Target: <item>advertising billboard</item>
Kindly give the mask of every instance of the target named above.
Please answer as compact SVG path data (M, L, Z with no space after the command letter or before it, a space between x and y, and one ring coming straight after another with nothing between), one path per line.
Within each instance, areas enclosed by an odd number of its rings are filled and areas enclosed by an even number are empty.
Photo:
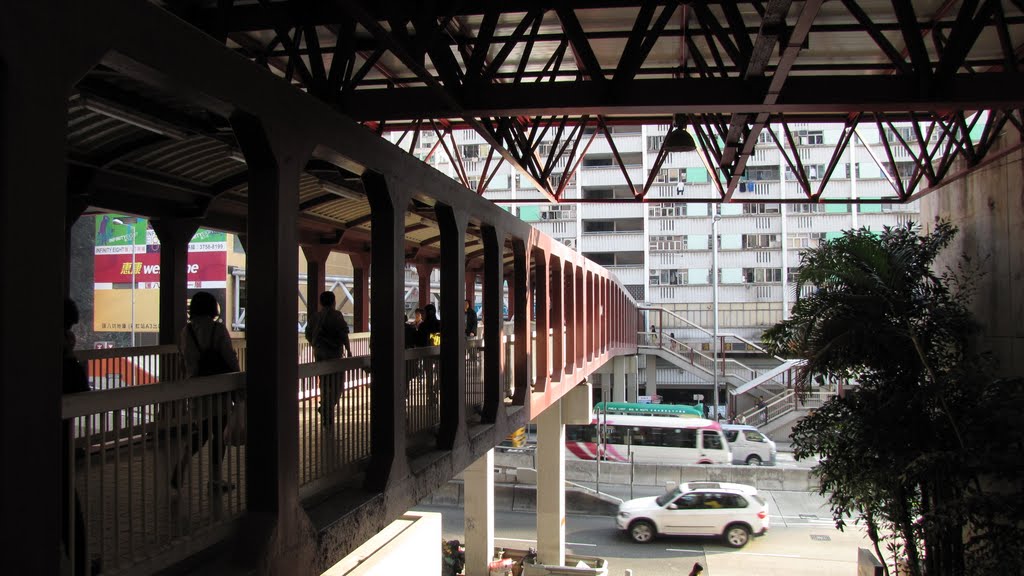
M145 218L107 214L95 217L94 285L95 299L94 330L100 332L131 332L134 315L134 332L156 332L158 328L158 292L160 281L160 242ZM201 289L223 293L227 282L227 233L200 228L189 243L187 266L187 287L190 292Z

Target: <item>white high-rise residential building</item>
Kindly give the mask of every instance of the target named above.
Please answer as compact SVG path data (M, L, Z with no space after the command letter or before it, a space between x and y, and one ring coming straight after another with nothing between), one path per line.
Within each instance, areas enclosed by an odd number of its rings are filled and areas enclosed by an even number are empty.
M699 152L669 153L643 202L613 202L634 198L623 171L638 190L644 186L669 126L609 126L622 166L602 133L594 138L572 180L566 185L561 204L523 202L541 195L505 162L495 171L500 158L496 153L488 163L490 148L476 132L461 129L444 146L437 146L437 136L424 130L413 152L423 160L434 149L427 162L456 179L463 168L470 188L477 189L484 175L486 197L616 273L636 299L651 307L665 309L703 327L712 327L712 217L719 213L719 329L757 342L763 330L782 319L795 300L795 279L802 251L851 228L864 227L877 230L918 217L917 201L906 204L835 202L839 199L879 199L897 196L883 168L890 171L889 157L874 128L860 129L840 157L821 197L837 203L793 203L806 197L788 162L796 162L791 152L786 160L767 129L763 131L732 203L700 202L720 195ZM793 124L789 127L812 192L816 192L844 130L841 124ZM906 177L914 170L913 157L896 145L892 149L897 171ZM662 314L666 332L685 326L681 320ZM550 150L551 139L543 139L536 152L543 162ZM557 183L568 166L564 158L555 166L552 179ZM896 127L904 141L913 141L913 130ZM584 143L595 128L589 127L583 138ZM397 141L401 133L391 134L392 141Z

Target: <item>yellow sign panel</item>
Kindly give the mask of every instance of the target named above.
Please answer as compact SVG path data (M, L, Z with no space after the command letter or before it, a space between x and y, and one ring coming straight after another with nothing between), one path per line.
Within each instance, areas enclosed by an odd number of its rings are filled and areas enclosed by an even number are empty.
M95 290L94 295L94 323L93 330L97 332L132 332L132 290L118 289L116 290ZM159 326L159 290L148 289L144 290L135 290L134 320L136 333L157 333Z

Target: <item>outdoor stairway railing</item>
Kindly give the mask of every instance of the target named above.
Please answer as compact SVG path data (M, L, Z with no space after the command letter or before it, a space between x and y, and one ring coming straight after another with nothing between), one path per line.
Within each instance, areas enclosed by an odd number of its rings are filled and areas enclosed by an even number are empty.
M661 337L666 337L666 331L671 332L676 328L665 328L665 317L673 319L680 325L703 336L701 344L714 341L715 335L713 331L703 327L672 311L661 308L640 308L639 311L645 311L658 314L660 319L657 325L657 332L647 332ZM733 333L719 331L718 336L720 345L718 349L724 353L729 339L743 344L746 349L770 356L781 362L783 358L773 355L760 345L748 339ZM709 345L709 349L714 348Z
M832 398L836 396L835 392L818 390L806 392L798 392L793 389L788 389L766 400L763 406L756 406L738 415L735 423L759 426L764 426L771 423L788 414L798 410L811 410L819 408Z
M716 362L713 357L702 352L690 345L667 336L662 336L649 332L638 332L638 347L657 348L668 352L677 358L679 362L692 366L711 379L714 375ZM733 358L721 358L718 363L719 376L724 377L733 377L739 382L745 382L758 377L763 371L752 368Z

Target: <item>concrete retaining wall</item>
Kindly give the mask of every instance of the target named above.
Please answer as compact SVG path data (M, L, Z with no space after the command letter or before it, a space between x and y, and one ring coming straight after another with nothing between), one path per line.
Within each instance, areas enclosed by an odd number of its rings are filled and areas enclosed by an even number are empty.
M808 469L775 467L723 466L693 465L687 466L601 462L600 467L601 483L647 486L663 486L668 482L716 481L746 484L765 490L814 491L818 489L818 482ZM500 480L515 481L514 475L507 473L514 468L534 468L534 461L531 453L506 453L496 452L495 465L501 469ZM566 481L592 483L597 482L597 461L566 460Z
M620 499L567 486L566 491L566 513L614 516L617 512ZM532 485L516 484L496 484L494 488L495 510L502 511L532 512L536 511L536 487ZM437 490L431 497L422 501L424 505L462 507L464 503L464 490L463 483L459 481L452 481Z

